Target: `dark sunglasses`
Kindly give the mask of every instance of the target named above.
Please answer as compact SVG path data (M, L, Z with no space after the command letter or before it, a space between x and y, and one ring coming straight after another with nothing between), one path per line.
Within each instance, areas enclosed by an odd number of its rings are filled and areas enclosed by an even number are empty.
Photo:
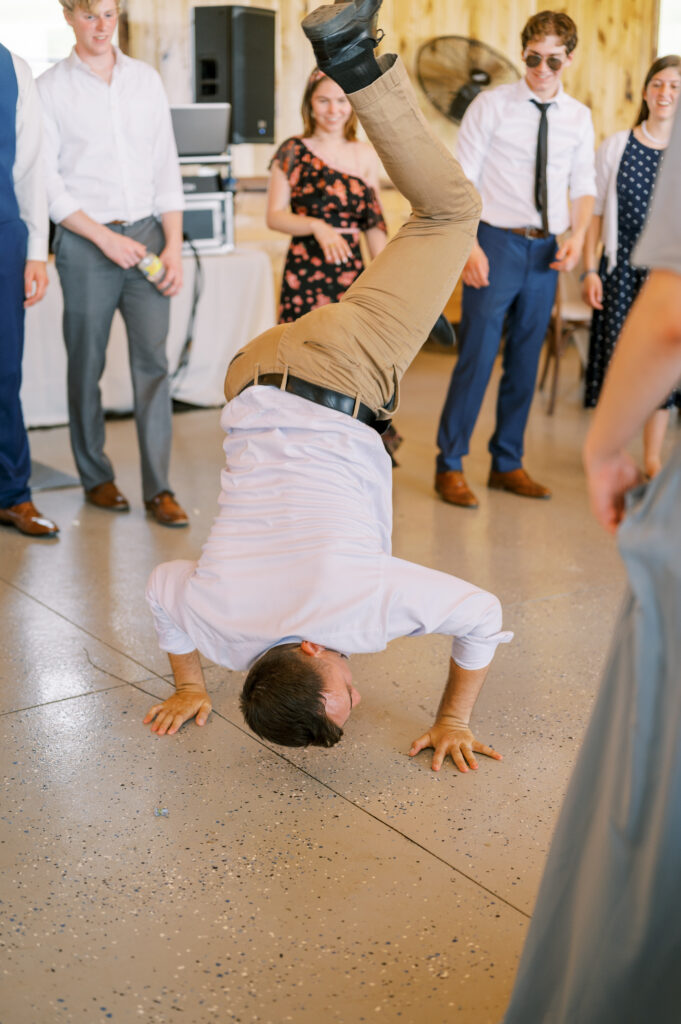
M557 56L550 56L545 58L538 54L531 53L524 58L526 65L531 68L538 68L544 59L548 68L552 71L556 72L562 67L564 60Z

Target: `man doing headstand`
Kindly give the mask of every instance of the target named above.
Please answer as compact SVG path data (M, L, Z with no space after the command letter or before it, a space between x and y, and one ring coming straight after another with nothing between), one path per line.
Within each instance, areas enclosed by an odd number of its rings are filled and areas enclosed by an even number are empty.
M469 727L470 715L498 643L512 638L501 630L501 608L497 598L459 579L391 557L391 467L379 435L398 403L400 380L443 307L473 244L480 208L479 198L454 159L429 130L419 110L402 63L393 54L374 58L375 31L371 25L382 0L362 0L319 8L302 22L320 68L345 90L395 186L412 202L411 218L338 303L316 309L294 323L279 325L256 338L232 359L224 386L228 402L222 414L226 460L217 515L199 562L175 561L155 568L146 591L162 648L168 652L178 692L150 709L145 719L158 734L173 733L192 716L203 726L210 712L198 652L231 669L249 669L240 701L246 720L258 735L282 745L334 745L360 696L353 686L347 654L380 651L395 637L437 632L453 636L449 674L434 726L411 745L410 755L433 746L433 768L439 769L448 753L462 771L477 767L475 753L500 756L475 738Z

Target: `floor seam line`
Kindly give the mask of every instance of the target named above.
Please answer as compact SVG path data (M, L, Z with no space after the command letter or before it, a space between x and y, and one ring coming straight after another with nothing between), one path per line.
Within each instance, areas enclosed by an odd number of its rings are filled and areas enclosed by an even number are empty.
M14 583L9 582L2 580L10 587L20 593L28 599L34 601L41 607L57 616L97 642L103 645L117 654L149 673L150 677L163 678L151 668L115 646L109 641L103 639L97 636L89 630L75 622L62 613L58 611Z
M122 688L124 686L133 685L124 680L122 680L114 685L64 697L2 712L0 712L0 718L6 717L13 714L17 714L22 712L51 706L65 702L93 696Z
M452 864L439 854L431 850L370 810L357 804L350 798L297 764L278 751L270 747L251 732L238 725L221 713L213 710L214 714L241 732L284 762L303 774L332 793L355 809L368 815L378 824L383 826L435 859L455 873L490 895L521 915L527 920L531 920L531 915L514 904L505 897L491 889L461 869Z

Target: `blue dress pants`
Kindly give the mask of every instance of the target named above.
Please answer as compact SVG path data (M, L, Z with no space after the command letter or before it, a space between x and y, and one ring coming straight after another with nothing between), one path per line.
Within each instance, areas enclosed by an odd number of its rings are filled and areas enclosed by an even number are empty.
M506 473L522 465L524 432L534 392L540 353L549 323L556 290L557 271L549 269L557 248L554 235L544 239L530 239L481 222L478 231L478 240L489 260L489 286L478 289L464 286L462 316L459 337L459 357L452 376L439 427L437 471L462 470L461 458L469 452L469 443L499 348L503 326L506 321L506 339L503 358L503 373L498 392L495 431L489 443L493 469Z
M24 272L28 231L23 221L17 219L0 224L0 507L5 508L30 500L31 493L28 484L30 473L30 459L28 439L23 419L20 397L24 340Z

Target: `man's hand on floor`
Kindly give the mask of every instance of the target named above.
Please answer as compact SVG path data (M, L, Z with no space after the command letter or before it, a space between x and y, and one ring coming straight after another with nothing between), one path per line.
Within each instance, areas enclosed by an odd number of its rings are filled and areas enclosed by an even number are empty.
M448 722L436 722L427 733L414 741L408 754L412 757L427 747L435 748L431 768L438 772L449 754L460 772L467 772L470 768L475 770L479 766L474 753L482 754L501 761L502 755L490 747L476 740L472 732L464 723Z
M212 709L212 703L204 690L194 690L184 689L172 696L162 703L156 704L149 710L143 721L145 725L151 723L151 731L156 733L160 736L165 734L172 735L177 732L184 722L196 716L196 725L204 726Z

